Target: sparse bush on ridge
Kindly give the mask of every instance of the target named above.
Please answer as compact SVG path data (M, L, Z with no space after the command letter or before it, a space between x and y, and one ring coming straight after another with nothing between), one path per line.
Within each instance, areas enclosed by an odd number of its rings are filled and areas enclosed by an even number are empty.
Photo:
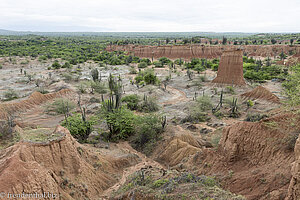
M14 99L17 99L18 97L18 95L15 90L11 89L10 89L6 91L5 90L4 95L5 101L10 101Z

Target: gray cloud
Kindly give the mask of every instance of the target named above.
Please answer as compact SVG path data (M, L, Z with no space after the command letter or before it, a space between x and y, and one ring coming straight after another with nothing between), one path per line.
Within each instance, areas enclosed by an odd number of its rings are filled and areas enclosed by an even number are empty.
M270 1L266 0L189 0L182 1L160 0L145 1L141 0L33 0L1 0L0 15L0 29L39 31L216 31L221 32L230 31L253 32L300 32L300 4L299 0L289 0L288 4L279 0Z

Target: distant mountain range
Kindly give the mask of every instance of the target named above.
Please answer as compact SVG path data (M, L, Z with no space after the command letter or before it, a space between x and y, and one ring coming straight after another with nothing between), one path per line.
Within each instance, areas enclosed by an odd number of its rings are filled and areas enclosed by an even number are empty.
M0 35L17 35L21 36L24 35L29 35L52 36L96 36L122 38L168 38L166 37L175 38L188 38L200 36L201 37L207 37L220 38L224 37L233 38L247 37L253 35L262 34L266 34L264 33L255 33L233 32L45 32L23 31L14 31L10 30L0 29ZM286 33L269 33L272 34L277 34L279 35L284 34L288 34Z
M45 32L23 31L14 31L2 29L0 29L0 35L31 35L52 36L93 36L114 37L118 37L139 38L159 38L174 37L178 38L183 37L194 37L198 36L209 37L224 37L222 36L231 37L239 37L243 36L247 37L248 36L257 34L258 33L253 33L231 32Z

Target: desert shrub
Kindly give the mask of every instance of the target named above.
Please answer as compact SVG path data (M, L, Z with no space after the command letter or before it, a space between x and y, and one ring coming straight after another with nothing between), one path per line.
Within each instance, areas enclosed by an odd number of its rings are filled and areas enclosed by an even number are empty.
M218 148L220 140L221 140L222 136L222 129L218 129L214 131L211 136L211 144L212 144L214 148Z
M129 70L129 73L132 74L137 74L137 69L136 71L135 67L131 66Z
M248 114L247 115L247 116L245 120L246 121L254 122L259 121L263 119L268 117L268 115L256 113L250 113Z
M4 95L5 101L9 101L15 99L19 98L18 97L18 95L15 90L11 89L10 89L6 91L5 90Z
M41 56L39 56L38 61L41 61L39 62L44 61L48 59L47 56L43 55Z
M52 64L52 68L56 69L60 69L61 67L61 65L57 60L53 62L55 63Z
M51 114L51 113L58 114L62 114L66 115L75 108L75 104L67 99L59 98L58 98L54 100L54 102L47 105L46 108L45 112Z
M93 129L93 124L94 126L95 122L93 119L89 120L83 121L81 114L75 114L66 118L61 124L63 126L69 130L72 136L79 140L80 142L84 142L88 137L90 133L91 133Z
M140 71L138 75L138 76L135 77L135 80L138 84L143 81L147 84L155 84L159 82L157 81L159 81L157 77L154 73L154 70L152 69L147 69L143 71Z
M205 71L206 68L200 64L196 64L193 69L196 71L198 72L196 73L199 73Z
M162 57L158 59L160 63L161 61L162 65L165 65L173 61L171 61L171 60L165 57Z
M251 100L247 100L246 104L247 102L247 107L249 108L254 106L254 102Z
M68 73L63 73L62 76L66 81L72 81L73 79L73 78L72 74Z
M197 106L197 102L196 104L189 106L188 111L188 115L180 121L182 122L180 123L193 122L191 123L196 123L208 121L210 120L210 117L208 117L207 113L202 110L204 109L200 106Z
M176 64L181 66L184 62L182 59L177 59L173 62Z
M202 82L206 82L207 81L207 77L205 75L203 76L199 76L199 78L201 81Z
M48 91L44 88L44 87L39 87L36 91L41 93L42 94L46 94L50 92Z
M158 80L156 75L154 74L154 70L148 69L149 70L145 70L144 79L145 83L148 84L156 84Z
M219 110L220 111L217 111L213 113L215 117L219 118L217 119L222 119L224 117L224 113Z
M83 94L84 93L86 93L87 87L88 87L87 82L80 82L78 86L77 87L78 91Z
M150 153L152 149L151 148L156 141L159 140L160 136L164 129L164 127L162 124L163 117L158 115L150 114L147 115L138 117L137 117L135 125L135 134L132 141L134 145L135 148L141 150L145 153ZM151 144L149 145L146 144Z
M140 61L140 63L144 62L145 63L148 65L151 65L151 63L150 59L146 58L142 58Z
M214 71L218 71L218 64L212 64L211 69Z
M300 100L299 96L300 90L300 65L296 65L298 66L291 67L291 69L292 73L288 76L287 80L282 83L284 84L282 84L285 90L284 92L288 97L288 104L292 106L295 106L300 105Z
M140 99L138 95L134 94L130 95L128 95L124 97L123 97L121 101L126 103L128 109L132 110L136 110L138 109L138 105L140 101Z
M106 139L110 141L111 140L115 141L121 139L125 139L133 135L134 133L134 123L136 119L136 116L129 110L124 107L120 107L119 109L115 109L111 112L107 111L102 105L100 112L100 118L104 119L110 131L107 135Z
M12 136L13 130L14 122L10 120L1 120L0 123L0 139L2 139L7 138Z
M212 99L208 96L200 96L202 97L198 97L196 100L197 104L196 106L197 106L203 111L211 110L213 106L211 100Z
M162 62L158 61L154 61L153 63L156 68L163 68L164 66Z
M0 65L0 69L4 68L3 67L1 63Z
M106 85L104 85L106 84L98 81L89 81L87 85L89 86L87 87L90 87L92 91L92 93L94 92L102 95L107 93L108 91L108 89Z
M145 62L141 62L138 64L138 68L145 68L149 65Z
M227 93L234 94L235 92L234 88L231 86L226 86L225 91Z
M91 75L93 79L93 81L97 81L99 78L99 72L97 68L93 68L95 69L91 70Z
M155 98L151 97L147 98L149 97L144 96L144 98L142 102L138 106L138 111L143 112L149 113L150 112L155 112L159 110L159 107Z
M65 68L72 68L72 65L68 62L66 62L60 67Z

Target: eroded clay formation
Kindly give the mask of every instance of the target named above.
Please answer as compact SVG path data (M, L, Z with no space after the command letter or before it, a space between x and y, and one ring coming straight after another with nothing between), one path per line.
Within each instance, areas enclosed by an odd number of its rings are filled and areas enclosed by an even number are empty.
M214 83L223 84L244 85L246 84L244 79L243 76L243 54L242 50L231 50L229 51L224 51L224 52L221 57L218 70L217 77L211 82Z
M6 103L0 104L0 119L4 119L8 117L10 115L16 112L26 110L32 108L32 106L39 105L49 100L66 95L72 91L69 89L63 89L57 92L46 94L41 94L40 92L36 92L32 93L28 99L22 101L10 103Z
M108 51L126 51L130 54L140 57L153 58L167 57L171 59L184 58L182 59L201 58L208 58L206 59L218 58L221 56L223 51L231 50L236 49L241 47L243 50L243 54L250 56L271 57L278 56L282 52L288 55L293 54L293 57L300 57L300 46L298 45L288 46L290 45L263 45L265 46L257 45L253 45L235 46L231 45L215 46L193 45L183 45L161 46L153 46L131 45L110 45L105 49Z
M256 87L256 88L249 92L247 92L241 95L243 97L253 99L261 99L269 101L275 103L280 103L280 99L274 94L262 86L261 86Z

